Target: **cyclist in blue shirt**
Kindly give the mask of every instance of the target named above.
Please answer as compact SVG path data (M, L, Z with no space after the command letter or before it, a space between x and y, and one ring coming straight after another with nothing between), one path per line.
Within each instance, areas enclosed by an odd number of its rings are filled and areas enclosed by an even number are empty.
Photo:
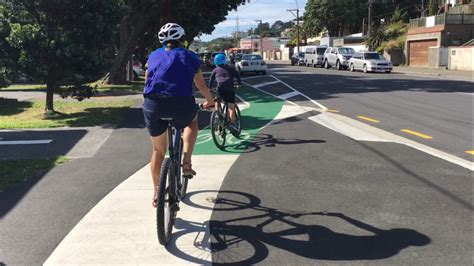
M167 149L167 122L161 118L173 118L176 128L184 128L183 139L183 154L182 171L183 175L191 177L197 174L191 166L191 156L198 132L196 103L192 90L193 81L200 92L205 98L206 102L202 105L206 108L212 106L213 100L200 69L200 62L196 54L183 48L181 41L185 33L184 29L176 23L168 23L160 29L158 36L163 46L151 53L147 62L146 80L144 92L143 112L146 126L152 141L152 153L150 161L154 190L152 203L156 208L156 192L161 166Z

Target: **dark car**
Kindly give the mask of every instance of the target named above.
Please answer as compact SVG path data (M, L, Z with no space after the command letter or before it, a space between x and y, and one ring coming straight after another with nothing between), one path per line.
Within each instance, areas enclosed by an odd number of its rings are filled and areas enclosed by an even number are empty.
M304 57L305 57L305 53L303 52L299 52L299 54L296 53L292 55L290 59L291 61L291 65L293 66L297 64L298 66L303 65L305 64Z

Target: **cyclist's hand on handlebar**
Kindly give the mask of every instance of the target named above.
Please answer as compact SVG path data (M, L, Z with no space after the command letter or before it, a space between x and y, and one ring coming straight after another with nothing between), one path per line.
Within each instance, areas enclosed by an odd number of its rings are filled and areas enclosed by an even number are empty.
M212 108L210 107L214 107L214 101L210 100L212 101L206 101L202 104L202 108L207 109Z

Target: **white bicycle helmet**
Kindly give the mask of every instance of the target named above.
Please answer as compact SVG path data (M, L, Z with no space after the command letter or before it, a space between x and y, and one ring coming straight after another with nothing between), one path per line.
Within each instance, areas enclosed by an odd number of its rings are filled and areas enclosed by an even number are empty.
M183 28L178 24L174 23L168 23L161 27L161 28L158 34L158 36L160 43L164 43L171 40L178 40L182 38L185 34L185 32Z

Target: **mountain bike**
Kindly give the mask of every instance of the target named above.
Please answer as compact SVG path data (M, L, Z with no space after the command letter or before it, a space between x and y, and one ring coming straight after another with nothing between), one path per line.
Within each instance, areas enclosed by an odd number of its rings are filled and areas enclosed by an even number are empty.
M211 132L212 138L215 144L219 149L224 150L227 132L228 130L234 137L238 138L240 135L242 127L242 122L240 110L237 104L235 104L235 119L233 124L234 128L231 128L232 122L231 124L228 103L224 101L221 97L216 97L215 102L217 109L212 112L210 120Z
M179 210L179 203L186 193L189 177L181 175L181 162L183 154L183 141L182 136L183 130L178 130L174 125L173 119L168 119L162 119L168 122L168 151L169 157L164 159L160 172L157 196L157 233L160 244L167 246L170 240L176 215Z

